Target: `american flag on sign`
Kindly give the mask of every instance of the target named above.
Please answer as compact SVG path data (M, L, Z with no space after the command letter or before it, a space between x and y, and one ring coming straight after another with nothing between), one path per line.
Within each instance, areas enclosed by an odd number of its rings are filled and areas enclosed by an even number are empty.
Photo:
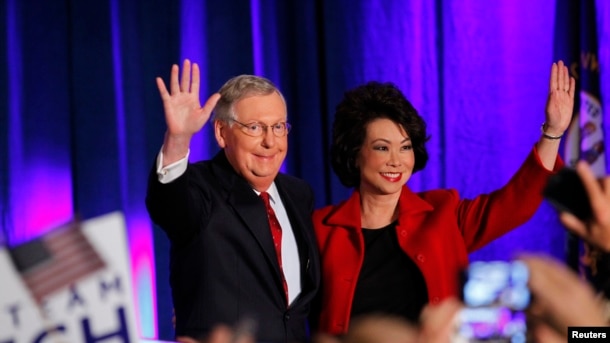
M11 248L9 252L18 272L38 304L47 296L53 293L71 285L84 277L105 267L105 264L81 230L79 225L73 224L66 227L53 230L39 238Z

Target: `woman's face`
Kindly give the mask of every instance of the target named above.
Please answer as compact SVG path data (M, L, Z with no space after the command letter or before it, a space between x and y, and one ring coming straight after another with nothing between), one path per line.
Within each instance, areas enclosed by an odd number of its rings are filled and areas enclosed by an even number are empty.
M357 164L360 170L360 193L367 192L380 195L400 193L402 187L412 174L415 162L415 158L411 140L403 128L398 124L388 119L382 118L371 121L368 125L366 131L366 136L357 160Z

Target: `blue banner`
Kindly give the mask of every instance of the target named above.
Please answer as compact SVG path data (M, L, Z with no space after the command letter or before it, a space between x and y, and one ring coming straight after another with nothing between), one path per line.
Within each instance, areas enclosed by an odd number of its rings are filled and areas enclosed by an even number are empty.
M586 160L599 177L605 176L606 172L600 86L600 69L595 1L591 0L574 1L566 0L558 0L556 10L555 47L555 59L563 60L576 80L576 93L573 119L562 146L563 157L567 165L573 167L579 159ZM572 234L568 233L566 248L566 255L567 263L575 270L586 276L596 287L600 291L606 290L610 292L610 287L605 286L605 281L610 273L610 269L605 266L608 256L587 246L577 237Z

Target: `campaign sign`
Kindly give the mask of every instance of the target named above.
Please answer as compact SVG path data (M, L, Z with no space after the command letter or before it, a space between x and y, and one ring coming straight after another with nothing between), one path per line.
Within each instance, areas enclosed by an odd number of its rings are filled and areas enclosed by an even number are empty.
M96 342L138 342L138 335L135 323L134 305L124 217L120 212L115 212L82 222L70 229L52 230L38 239L18 247L0 247L0 343L59 342L85 343Z

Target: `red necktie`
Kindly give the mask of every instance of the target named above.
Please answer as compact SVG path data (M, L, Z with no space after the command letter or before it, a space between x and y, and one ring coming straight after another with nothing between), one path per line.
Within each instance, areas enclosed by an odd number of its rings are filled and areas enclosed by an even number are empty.
M270 204L269 194L265 192L261 192L260 197L263 199L266 209L269 223L278 261L284 288L286 299L288 299L288 289L286 281L284 276L282 264L281 244L282 240L282 229L273 209Z

